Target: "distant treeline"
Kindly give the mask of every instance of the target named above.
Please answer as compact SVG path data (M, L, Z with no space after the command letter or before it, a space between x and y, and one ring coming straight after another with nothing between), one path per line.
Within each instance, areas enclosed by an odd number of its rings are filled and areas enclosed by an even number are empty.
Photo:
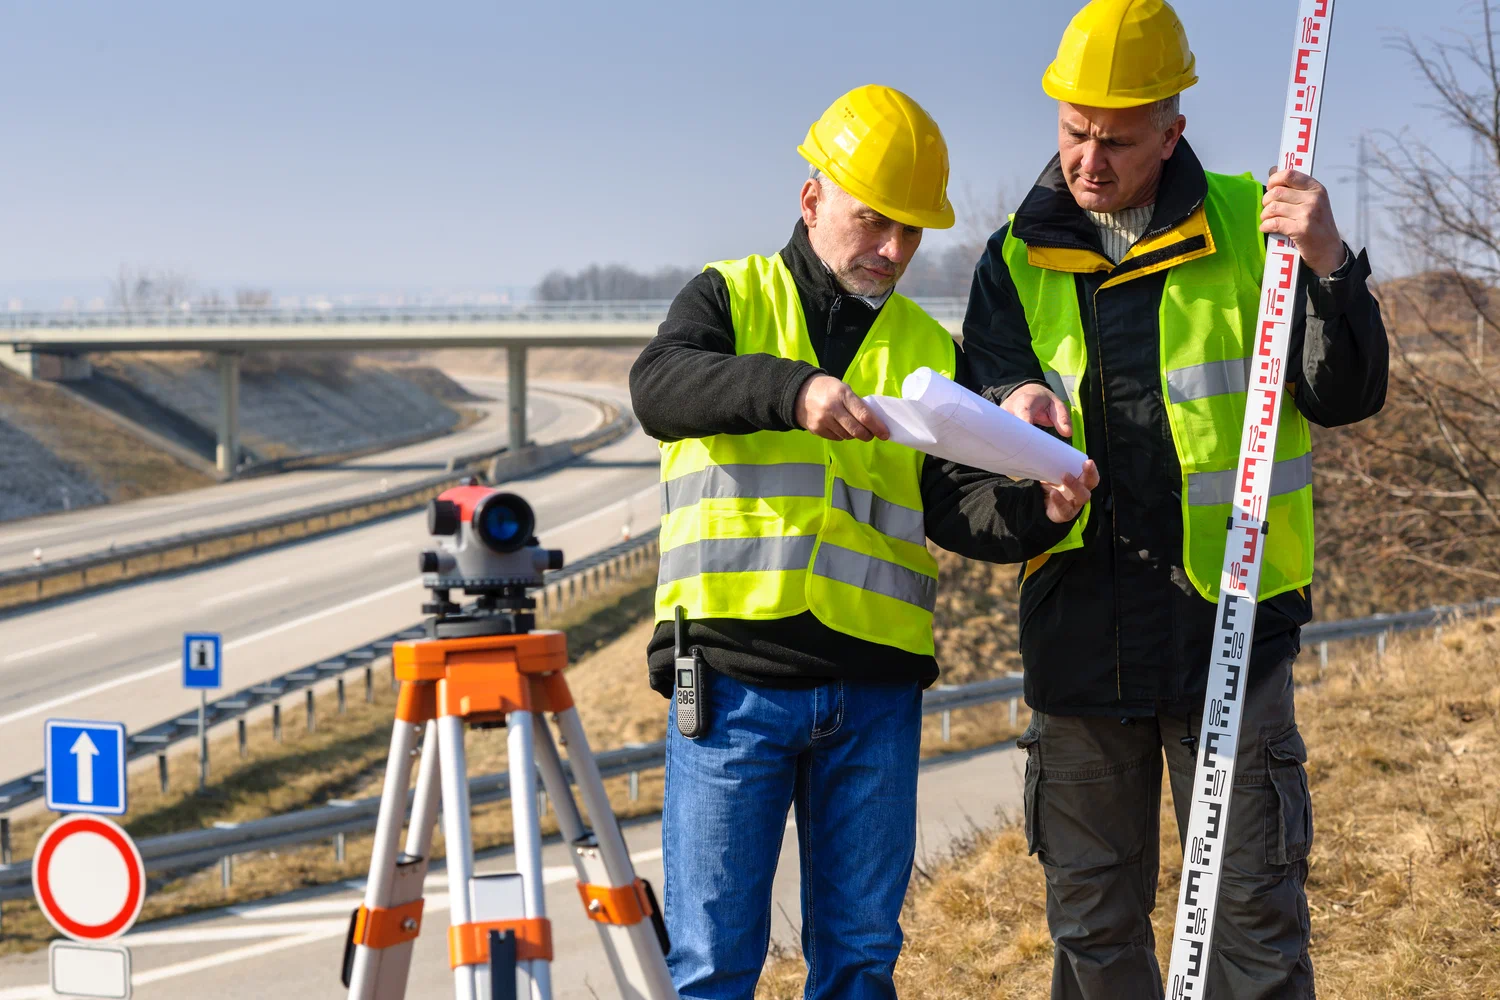
M557 270L546 275L536 287L534 296L540 301L607 301L670 300L699 270L680 267L665 267L648 274L620 265L596 265L572 274ZM980 248L961 243L933 251L920 251L899 283L898 289L908 297L966 297Z

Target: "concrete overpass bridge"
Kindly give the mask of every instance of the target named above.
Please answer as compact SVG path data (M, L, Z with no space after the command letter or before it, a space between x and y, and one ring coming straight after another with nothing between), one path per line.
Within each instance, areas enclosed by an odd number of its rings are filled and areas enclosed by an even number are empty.
M87 354L101 352L198 351L216 355L220 380L217 462L221 476L231 479L238 462L238 395L240 358L253 351L366 351L462 348L505 348L508 360L508 406L510 441L526 441L526 352L533 347L643 347L665 317L668 303L660 301L543 303L509 306L340 307L288 309L175 309L155 311L0 312L0 362L30 378L61 380L88 376ZM926 300L921 303L957 337L965 303L961 299Z

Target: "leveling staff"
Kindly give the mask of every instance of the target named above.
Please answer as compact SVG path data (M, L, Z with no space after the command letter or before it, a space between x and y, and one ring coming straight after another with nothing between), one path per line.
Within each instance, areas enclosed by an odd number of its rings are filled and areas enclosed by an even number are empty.
M966 362L946 330L894 289L927 229L952 226L946 145L935 123L910 97L889 88L866 86L839 98L812 127L799 151L814 167L800 195L801 219L780 254L714 263L685 287L631 373L632 405L645 430L662 441L663 509L657 631L650 647L651 682L664 695L673 691L673 610L687 609L687 638L707 665L698 703L706 730L693 740L669 726L663 830L670 969L683 998L751 998L766 954L771 922L771 888L789 807L795 807L802 862L802 934L810 998L889 998L902 935L897 921L913 862L921 690L937 677L931 622L939 574L925 540L973 558L1008 562L1061 540L1096 479L1093 469L1056 487L1020 482L945 464L888 441L887 429L859 398L874 393L898 395L905 376L923 365L966 381Z
M1267 515L1269 523L1206 996L1242 1000L1307 998L1314 995L1305 882L1312 827L1303 742L1294 721L1292 671L1301 625L1310 620L1313 541L1311 422L1330 427L1365 419L1383 406L1387 382L1387 341L1378 306L1366 287L1369 262L1342 244L1323 185L1298 171L1271 173L1268 189L1251 176L1207 173L1185 140L1178 95L1198 79L1185 32L1174 10L1161 0L1095 0L1076 14L1042 83L1058 108L1058 153L979 262L964 326L966 350L990 397L1021 418L1058 430L1097 461L1102 483L1072 531L1026 565L1020 592L1021 648L1032 723L1020 742L1028 753L1025 805L1027 839L1046 871L1048 921L1056 944L1052 996L1060 1000L1161 997L1150 916L1156 897L1160 790L1165 757L1179 829L1185 831L1255 334L1267 232L1292 238L1305 262L1291 330L1286 385Z

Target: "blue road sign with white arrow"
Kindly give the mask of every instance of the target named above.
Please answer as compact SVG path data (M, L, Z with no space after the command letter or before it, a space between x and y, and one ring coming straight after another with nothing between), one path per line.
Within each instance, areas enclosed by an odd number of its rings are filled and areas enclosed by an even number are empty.
M183 686L188 689L219 689L222 685L222 646L221 635L214 633L188 633L184 635L183 652Z
M127 809L125 726L121 723L51 719L44 725L46 793L46 804L49 809L61 812L81 812L122 815Z

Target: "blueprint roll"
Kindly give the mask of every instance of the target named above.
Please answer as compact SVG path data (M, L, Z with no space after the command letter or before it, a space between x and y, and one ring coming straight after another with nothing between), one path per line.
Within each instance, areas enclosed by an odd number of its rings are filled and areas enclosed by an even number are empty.
M864 401L883 418L890 430L893 441L950 461L1018 479L1033 479L1060 484L1066 475L1081 476L1086 455L1072 446L1016 417L987 400L925 366L909 374L902 384L902 397L870 396Z

